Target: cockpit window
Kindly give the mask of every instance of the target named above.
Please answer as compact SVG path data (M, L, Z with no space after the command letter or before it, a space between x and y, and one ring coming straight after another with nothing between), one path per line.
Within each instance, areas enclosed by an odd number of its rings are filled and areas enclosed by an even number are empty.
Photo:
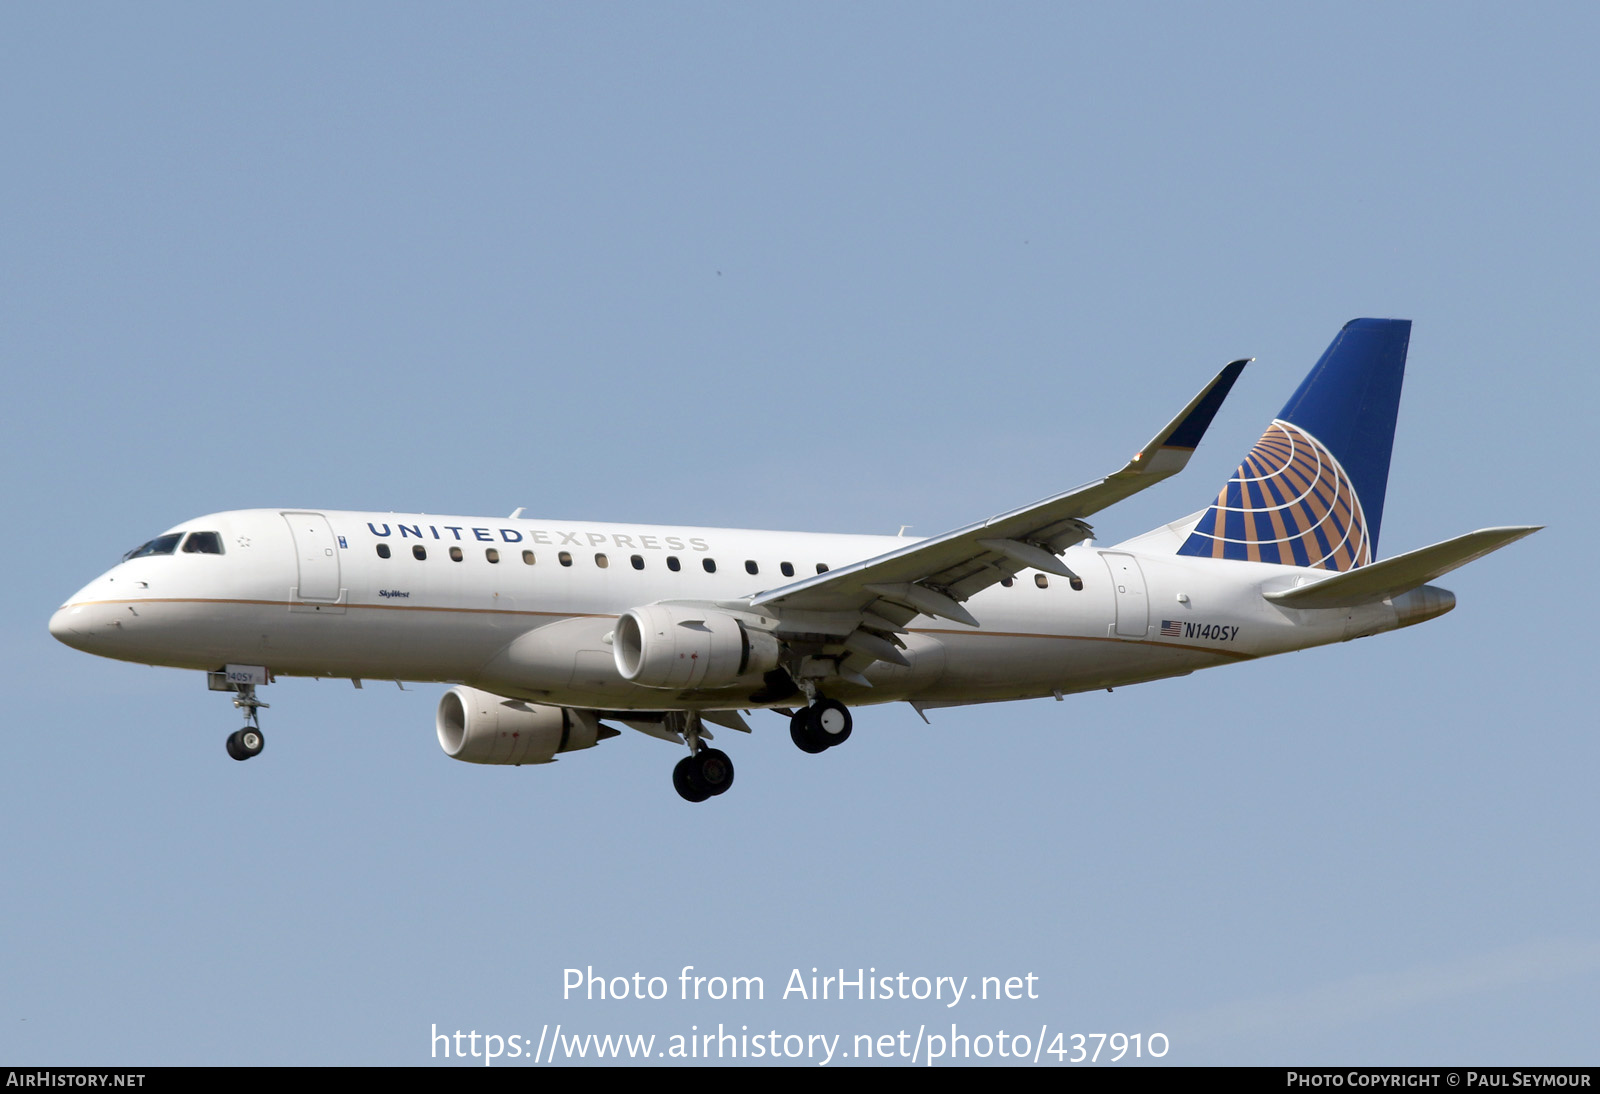
M224 554L223 547L219 533L212 531L191 532L182 547L183 553Z
M174 553L179 542L183 537L183 533L171 533L156 538L124 554L124 560L155 555L170 555Z

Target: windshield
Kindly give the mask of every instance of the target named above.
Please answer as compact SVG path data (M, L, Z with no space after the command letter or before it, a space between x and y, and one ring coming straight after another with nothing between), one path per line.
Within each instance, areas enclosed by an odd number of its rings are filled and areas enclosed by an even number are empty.
M190 554L196 553L220 555L224 553L219 533L212 531L200 531L191 533L183 545L183 553Z
M171 533L156 538L128 552L123 556L125 560L154 555L170 555L174 553L179 542L182 538L182 533Z

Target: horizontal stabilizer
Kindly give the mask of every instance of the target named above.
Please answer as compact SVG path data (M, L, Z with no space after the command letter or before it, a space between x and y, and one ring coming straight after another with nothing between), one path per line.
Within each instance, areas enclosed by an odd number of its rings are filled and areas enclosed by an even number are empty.
M1269 601L1289 608L1306 609L1346 607L1399 595L1421 586L1446 573L1540 530L1541 526L1515 526L1484 529L1331 576L1326 579L1288 589L1263 594Z

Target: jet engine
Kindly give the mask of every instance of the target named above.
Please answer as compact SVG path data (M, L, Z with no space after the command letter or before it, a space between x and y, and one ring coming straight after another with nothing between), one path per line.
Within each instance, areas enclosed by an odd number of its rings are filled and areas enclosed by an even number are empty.
M757 676L778 666L780 644L773 634L751 627L733 615L691 604L659 603L629 610L619 618L614 632L613 645L616 666L622 677L641 686L675 689L726 686L745 676Z
M452 758L472 763L521 765L552 762L556 754L593 747L602 736L616 734L603 732L593 712L532 704L459 685L442 696L436 718L438 739L443 750Z

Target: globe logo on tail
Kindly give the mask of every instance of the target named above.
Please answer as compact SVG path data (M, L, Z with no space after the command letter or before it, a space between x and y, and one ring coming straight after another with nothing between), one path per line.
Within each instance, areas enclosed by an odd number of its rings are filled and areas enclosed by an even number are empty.
M1273 421L1194 529L1179 554L1264 562L1345 571L1372 561L1372 548L1361 506L1348 474L1322 443L1298 425L1279 419Z

